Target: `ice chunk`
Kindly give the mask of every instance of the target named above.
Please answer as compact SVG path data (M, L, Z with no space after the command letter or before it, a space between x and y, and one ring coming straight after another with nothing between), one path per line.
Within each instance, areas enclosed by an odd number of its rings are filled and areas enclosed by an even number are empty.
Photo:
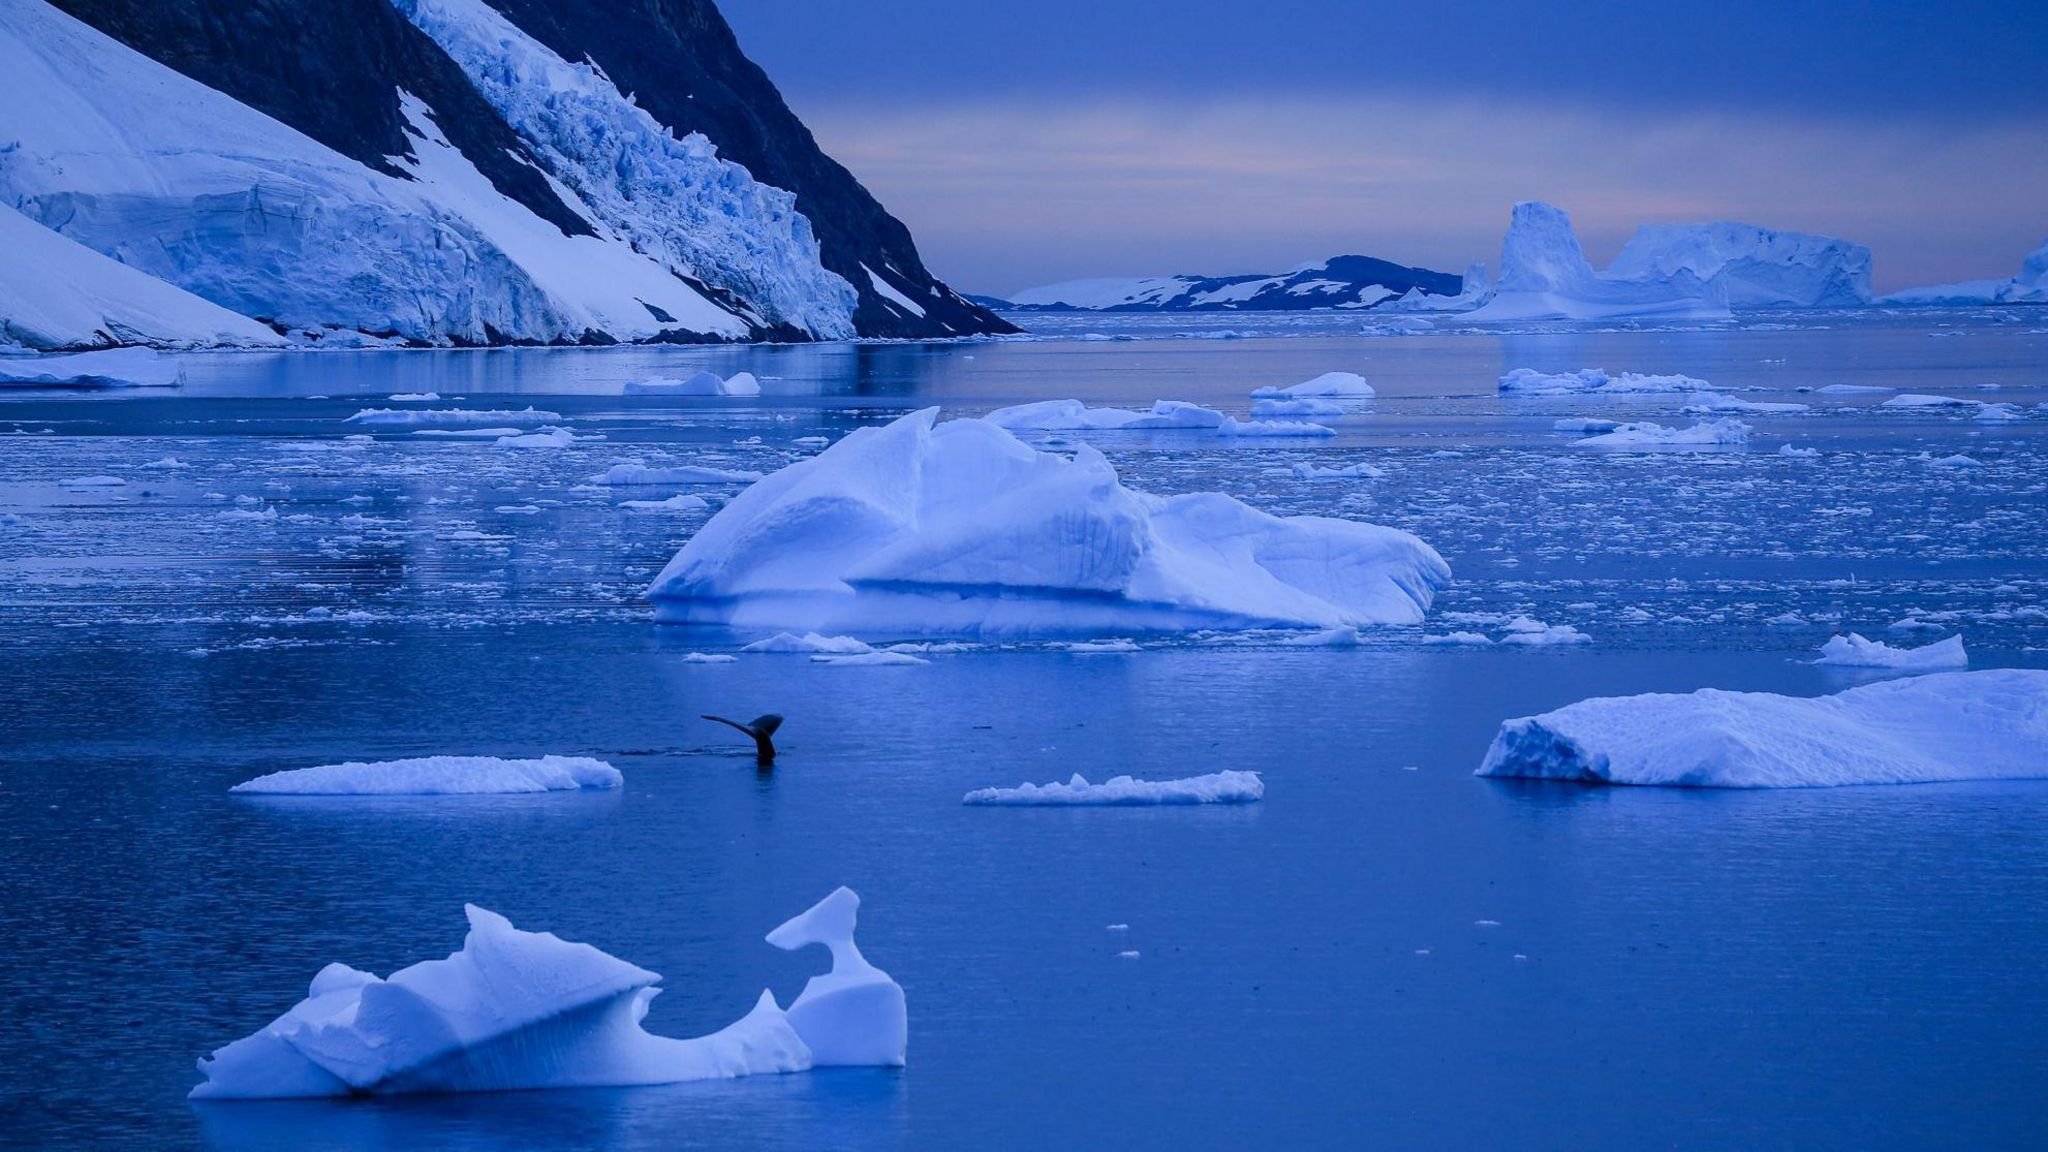
M626 500L621 502L619 506L631 510L645 512L682 512L700 510L708 507L708 502L701 497L689 494L678 494L662 500Z
M1696 424L1689 428L1678 429L1647 422L1621 424L1612 431L1573 442L1571 447L1581 449L1631 451L1698 450L1742 445L1747 442L1751 427L1730 417Z
M347 418L345 422L376 426L539 424L563 420L559 413L534 409L530 406L521 410L423 409L364 409Z
M1315 398L1293 399L1279 399L1266 398L1253 400L1250 413L1254 419L1266 419L1282 417L1340 418L1348 416L1353 410L1334 400Z
M1102 454L1083 444L1073 459L1034 450L982 419L935 423L935 408L862 429L746 490L718 512L679 552L648 589L661 621L722 623L744 628L885 631L906 635L1174 631L1208 628L1305 627L1418 622L1450 574L1438 555L1412 534L1330 517L1271 517L1221 493L1161 497L1127 490Z
M1728 395L1715 393L1704 395L1686 404L1682 411L1689 415L1704 415L1719 412L1739 412L1757 414L1785 414L1809 411L1810 405L1793 402L1755 402Z
M1858 633L1832 636L1821 649L1815 664L1865 668L1880 668L1913 673L1961 669L1968 667L1968 658L1961 635L1916 648L1896 648L1881 642L1868 640Z
M1339 397L1353 399L1369 399L1376 395L1374 388L1361 376L1352 372L1332 371L1294 385L1283 387L1266 386L1256 389L1252 394L1253 399L1290 399Z
M566 447L576 442L576 437L569 430L557 427L548 427L530 433L501 436L494 441L495 446L502 448L553 448Z
M1112 408L1090 408L1076 399L1042 401L998 409L982 418L995 426L1014 431L1146 431L1192 429L1216 429L1226 421L1222 413L1194 404L1176 401L1158 401L1146 412Z
M892 651L876 651L872 650L846 655L823 653L811 656L812 662L831 667L876 667L925 665L930 662L911 653Z
M1979 406L1981 402L1974 400L1927 394L1905 393L1887 399L1879 406L1894 409L1909 409L1972 408Z
M868 644L849 636L823 636L813 631L800 637L785 631L771 637L742 646L742 652L769 653L809 653L847 655L865 654L874 651Z
M1702 392L1714 390L1716 386L1704 380L1682 375L1657 375L1626 372L1612 375L1596 367L1561 373L1544 373L1520 367L1499 377L1498 392L1507 396L1548 396Z
M1800 787L2048 777L2048 671L2003 669L1937 673L1861 686L1817 699L1705 689L1689 694L1654 694L1589 699L1540 715L1503 723L1477 775L1540 778L1590 783L1731 788Z
M808 1047L815 1066L901 1066L906 1062L907 1016L903 989L863 957L853 940L860 897L843 886L806 911L781 925L766 937L776 947L791 951L818 944L829 949L833 962L831 971L811 978L785 1014L789 1024Z
M624 781L617 769L598 759L549 755L536 759L510 759L482 756L436 756L380 762L351 762L275 772L235 785L230 791L245 794L298 795L432 795L503 794L619 788Z
M762 473L746 470L732 470L713 467L692 465L665 467L651 467L635 461L614 463L607 471L591 478L590 483L605 486L702 485L757 481L762 478Z
M0 387L174 387L182 382L181 364L148 348L122 348L63 355L41 356L0 356Z
M1217 430L1218 434L1227 437L1260 437L1293 438L1335 436L1335 430L1324 425L1309 422L1269 419L1258 419L1247 422L1228 417Z
M729 378L722 378L713 372L701 371L685 379L657 378L627 383L623 390L626 395L740 396L758 396L762 393L757 379L752 373L740 372Z
M684 1040L652 1035L641 1026L660 976L583 944L516 929L503 916L468 905L469 931L459 952L399 970L386 980L337 964L316 975L307 997L268 1026L198 1062L205 1079L190 1095L202 1099L306 1097L645 1085L805 1070L819 1064L901 1065L907 1026L902 990L860 956L851 939L857 897L844 887L770 937L781 948L824 942L834 953L834 972L814 980L787 1015L765 991L745 1018L712 1035Z
M971 805L1012 806L1117 806L1248 803L1262 799L1264 787L1258 772L1227 769L1213 774L1172 780L1136 780L1129 776L1117 776L1098 786L1077 773L1066 783L1024 784L1014 788L985 788L966 793L962 802Z

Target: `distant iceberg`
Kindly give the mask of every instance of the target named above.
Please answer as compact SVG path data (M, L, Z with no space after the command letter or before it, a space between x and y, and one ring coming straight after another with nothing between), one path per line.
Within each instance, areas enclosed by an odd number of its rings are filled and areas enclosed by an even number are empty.
M1652 694L1588 699L1541 715L1504 722L1477 774L1611 784L1683 787L1778 788L2048 777L2048 671L2004 669L1941 673L1871 684L1816 699L1707 689L1689 694Z
M2048 241L2026 256L2018 276L2004 280L1983 280L1907 289L1884 297L1880 302L1885 304L1914 305L2048 304Z
M1792 307L1856 307L1872 303L1872 257L1868 247L1827 236L1773 230L1735 221L1685 225L1642 225L1603 275L1605 279L1652 283L1701 282L1722 295L1731 309Z
M1729 316L1726 291L1681 268L1669 276L1640 280L1596 274L1585 258L1566 212L1542 201L1516 204L1501 254L1501 275L1489 300L1464 318L1477 321L1588 320L1630 317L1725 319Z
M1879 668L1911 673L1965 669L1969 663L1963 640L1960 635L1917 648L1897 648L1879 641L1871 641L1856 633L1831 637L1822 648L1814 664L1864 668Z
M1227 770L1207 775L1173 780L1136 780L1126 774L1096 786L1077 773L1066 783L1024 784L1014 788L985 788L966 793L962 802L969 805L1010 806L1115 806L1249 803L1263 798L1263 782L1255 771Z
M563 420L559 413L535 409L530 406L522 410L425 409L364 409L347 418L345 422L367 425L396 426L534 424Z
M769 934L767 942L789 951L820 943L832 951L833 970L813 979L785 1012L765 990L751 1012L723 1030L691 1040L650 1035L641 1026L661 976L584 944L514 928L506 918L473 905L465 907L470 927L460 952L412 965L385 979L336 963L315 975L306 998L264 1028L198 1061L205 1079L189 1094L196 1099L261 1099L635 1086L797 1071L832 1065L902 1066L906 1056L907 1018L903 989L861 955L853 940L859 898L843 887Z
M1359 374L1342 371L1325 372L1307 381L1284 387L1267 386L1255 389L1251 395L1255 399L1295 399L1318 398L1371 399L1376 395L1374 388Z
M740 372L729 378L724 378L713 372L702 371L681 379L661 377L626 383L623 388L624 395L730 396L739 397L756 397L762 392L757 378L750 372Z
M1219 492L1162 497L1129 490L1102 454L1083 444L1072 459L1034 450L985 419L936 423L936 409L925 409L884 426L858 429L816 456L792 464L741 493L707 522L648 587L659 621L777 630L909 635L1111 633L1418 623L1450 574L1436 551L1408 532L1336 518L1270 516Z
M120 348L63 355L35 356L0 356L0 388L14 387L45 388L177 387L182 381L182 369L178 361L146 348Z
M588 789L617 789L624 781L617 769L604 761L581 757L547 756L535 759L511 759L483 756L436 756L379 762L350 762L274 772L233 786L230 791L243 794L321 796L517 794Z

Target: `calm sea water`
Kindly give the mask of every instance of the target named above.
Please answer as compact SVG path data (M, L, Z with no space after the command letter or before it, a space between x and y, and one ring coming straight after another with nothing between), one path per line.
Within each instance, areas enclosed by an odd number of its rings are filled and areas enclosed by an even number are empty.
M1962 631L1978 667L2048 664L2048 313L2017 309L1743 327L1359 337L1350 318L1027 318L1051 339L964 345L192 356L176 394L0 395L0 1143L42 1148L1011 1147L2032 1148L2048 1143L2048 783L1700 794L1500 783L1470 777L1500 721L1591 695L1718 686L1816 695L1856 682L1805 662L1838 629L1910 644ZM1160 492L1219 488L1276 511L1349 515L1413 529L1440 549L1458 577L1424 629L1388 629L1357 650L1289 649L1270 637L1152 640L1128 656L991 644L910 668L825 668L790 655L690 664L745 637L653 626L637 591L707 516L624 509L680 490L605 490L586 481L620 459L768 470L819 450L807 441L935 403L954 416L1024 399L1195 400L1243 411L1249 390L1337 369L1363 372L1382 396L1331 440L1224 445L1194 435L1096 439L1133 485ZM269 1021L328 960L382 972L459 947L466 900L666 974L650 1026L693 1035L737 1019L764 985L787 1001L824 959L775 951L760 936L841 882L863 893L862 948L909 991L910 1066L644 1089L307 1104L188 1105L194 1058ZM1757 418L1746 449L1684 456L1592 457L1551 425L1576 415L1682 423L1683 398L1501 401L1493 381L1509 367L1684 372L1813 411ZM614 795L264 803L228 795L230 784L281 767L435 753L601 755L628 777ZM1180 776L1230 767L1263 771L1268 799L1239 809L1032 811L961 807L969 788L1088 775ZM518 450L344 422L392 393L428 391L445 407L539 407L582 438L567 448ZM621 398L624 381L707 368L761 375L761 401ZM1520 613L1589 632L1591 646L1551 650L1438 647L1424 635L1499 629ZM783 765L769 778L697 713L786 712ZM1850 383L2017 405L2019 421L1881 410L1886 393L1796 393ZM1384 475L1312 483L1293 469L1365 462Z

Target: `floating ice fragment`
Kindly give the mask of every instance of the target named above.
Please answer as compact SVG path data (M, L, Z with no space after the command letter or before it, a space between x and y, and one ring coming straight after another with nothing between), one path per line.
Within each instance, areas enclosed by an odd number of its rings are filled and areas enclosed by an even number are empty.
M549 755L536 759L510 759L482 756L437 756L380 762L351 762L275 772L233 786L232 793L319 796L509 794L617 788L624 782L620 773L606 762L588 758Z
M984 788L967 793L962 802L972 805L1027 806L1121 806L1219 803L1224 804L1247 803L1262 799L1264 788L1258 772L1227 770L1207 775L1171 780L1142 781L1121 775L1097 786L1076 772L1067 783L1024 784L1014 788Z

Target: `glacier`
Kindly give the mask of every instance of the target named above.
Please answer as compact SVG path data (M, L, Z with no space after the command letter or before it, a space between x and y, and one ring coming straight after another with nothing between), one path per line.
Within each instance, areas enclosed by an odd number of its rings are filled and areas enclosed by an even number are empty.
M646 590L660 622L720 624L749 629L911 635L1112 633L1419 623L1450 572L1424 541L1397 529L1316 516L1274 517L1218 492L1162 497L1128 490L1099 451L1081 444L1072 458L1034 450L994 423L973 418L937 423L935 407L854 431L814 457L791 464L734 497L685 544Z
M607 226L601 213L585 204L593 231L572 235L499 192L441 132L427 104L400 93L413 155L390 158L401 176L373 170L41 3L0 7L0 118L14 135L0 155L0 202L76 243L251 320L311 337L338 330L437 345L743 339L762 331L730 293L687 281ZM748 219L773 197L741 184L729 171L707 190L707 211ZM785 256L807 256L793 238Z
M713 144L699 132L679 137L626 95L593 62L567 62L481 0L396 0L396 6L410 21L442 47L540 159L548 173L575 195L564 200L637 252L657 254L670 269L728 294L764 326L785 324L819 338L836 339L855 336L852 317L858 298L853 286L824 268L809 221L795 209L794 194L755 182L744 167L719 158Z
M1055 782L1042 785L1027 783L1014 788L984 788L968 792L962 799L964 804L990 806L1133 806L1248 803L1262 799L1264 785L1257 771L1226 770L1212 774L1171 780L1137 780L1127 775L1115 777L1097 786L1076 772L1066 784Z
M1545 714L1504 722L1476 774L1607 784L1679 787L1782 788L2048 777L2048 670L2003 669L1947 672L1871 684L1816 698L1705 689L1689 694L1652 694L1588 699Z
M380 762L350 762L274 772L233 786L230 792L257 795L348 796L511 794L620 788L624 777L611 764L587 757L549 756L532 759L512 759L484 756L435 756Z
M832 953L833 969L812 979L786 1011L765 990L748 1015L707 1037L677 1039L650 1034L641 1027L661 977L586 944L517 929L505 917L473 905L464 907L470 927L460 950L444 959L418 962L383 979L339 963L320 969L303 999L265 1027L197 1062L204 1079L189 1095L205 1101L636 1086L798 1071L833 1065L902 1066L906 1056L907 1012L902 988L862 956L853 941L859 897L844 886L767 936L768 943L788 951L821 944Z
M264 325L94 251L0 203L0 249L8 254L0 263L0 347L11 345L43 351L139 344L180 348L282 345L284 339Z
M1731 308L1752 309L1786 307L1855 307L1870 304L1875 299L1871 287L1872 256L1867 247L1831 237L1770 229L1738 222L1719 222L1702 224L1641 225L1604 273L1605 278L1644 282L1676 282L1683 276L1706 283L1710 290L1718 288Z

